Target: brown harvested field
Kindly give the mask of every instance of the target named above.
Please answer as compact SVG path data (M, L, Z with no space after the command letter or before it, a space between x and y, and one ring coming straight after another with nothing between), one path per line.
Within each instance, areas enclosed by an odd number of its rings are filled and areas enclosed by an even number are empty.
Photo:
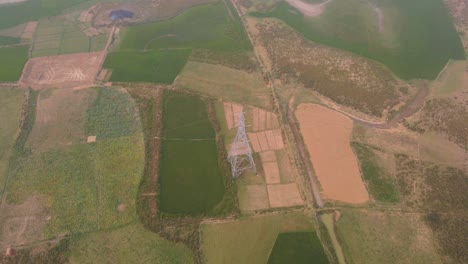
M243 106L238 104L232 103L224 102L224 111L228 129L231 129L235 127L238 127L239 119L238 120L239 115L243 110Z
M258 108L253 107L252 110L253 118L253 122L252 131L257 132L255 131L260 131L270 129L274 129L279 127L278 121L276 116L273 112L269 112L259 108Z
M93 52L91 53L82 53L35 58L29 60L24 69L19 83L24 86L30 87L34 89L52 88L57 87L63 88L94 84L93 83L105 57L106 52Z
M36 30L38 23L37 21L32 21L27 23L23 32L21 35L21 39L25 40L29 40L32 39Z
M300 206L304 204L304 202L300 194L298 187L296 183L292 183L288 184L279 184L267 185L268 193L270 204L272 208L289 207L296 206Z
M345 116L337 112L322 106L314 104L300 104L295 113L306 146L316 173L321 185L326 198L354 204L367 202L369 198L367 191L361 177L358 164L357 159L350 146L350 142L353 126L352 120Z
M260 153L260 157L262 162L276 162L276 156L274 151L265 151L267 152L262 152Z
M278 165L276 161L272 161L274 162L262 162L262 165L265 176L265 180L267 184L278 184L281 182L280 177L280 175Z
M253 148L254 152L259 152L271 150L276 150L283 149L284 147L284 143L281 134L281 130L279 129L275 129L273 130L269 130L252 133L248 133L248 136Z

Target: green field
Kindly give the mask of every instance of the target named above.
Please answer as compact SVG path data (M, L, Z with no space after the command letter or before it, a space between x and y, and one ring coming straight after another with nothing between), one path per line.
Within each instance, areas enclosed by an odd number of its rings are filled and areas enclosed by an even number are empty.
M162 142L161 146L160 185L160 209L164 212L176 214L184 214L197 215L210 213L222 200L225 192L224 187L224 173L220 166L218 158L218 151L215 138L215 132L209 119L205 102L195 97L176 93L165 93L164 97Z
M13 153L13 149L19 129L25 90L17 88L2 88L0 91L0 122L2 125L0 128L0 196L2 195L3 191L4 182L6 178L9 160Z
M22 219L22 204L31 199L45 199L46 203L40 204L50 217L45 226L34 229L33 233L42 233L46 237L51 237L65 233L78 233L98 230L118 226L134 221L136 217L135 201L139 184L143 171L145 154L143 136L140 129L132 128L135 133L121 137L106 139L99 139L94 143L77 143L72 141L68 145L51 148L43 148L20 151L12 164L9 181L7 187L7 203L17 209L15 219ZM76 118L81 118L80 107L71 103L68 107L77 109L76 113L71 110L68 122L61 119L56 120L52 118L50 122L58 122L66 132ZM120 126L113 126L115 121L111 118L101 120L103 127L126 131L133 131L128 128ZM129 116L138 119L132 111L117 114L123 124L128 124ZM137 107L129 100L126 102L120 101L121 109ZM41 100L38 104L37 117L41 114ZM106 112L106 110L87 112L90 114ZM40 120L36 119L35 126L40 124ZM114 133L111 135L124 135L124 133ZM50 132L49 137L55 138L54 134ZM70 97L77 96L71 92ZM101 106L98 102L94 107ZM91 94L94 90L88 90Z
M437 248L434 243L432 233L424 223L424 221L419 214L411 214L387 213L378 211L356 210L341 210L341 217L338 221L336 226L339 239L342 243L347 263L367 263L371 264L378 263L388 263L389 260L398 260L398 263L418 264L419 263L442 263L441 257L437 252Z
M151 82L167 84L171 84L180 72L186 63L191 51L189 50L165 50L163 51L133 51L113 52L108 55L104 64L104 67L112 70L113 72L110 81L133 82Z
M81 30L81 22L78 21L77 14L57 17L47 18L40 19L32 46L32 56L36 57L85 52L103 50L107 41L107 34L102 34L92 37L86 36Z
M225 5L224 1L219 1L214 4L209 4L193 7L180 15L168 20L152 23L133 26L124 31L120 46L120 50L143 50L154 49L175 48L206 49L222 51L239 51L250 50L250 45L247 39L241 22L237 16L236 11L230 6Z
M301 232L314 231L314 225L311 217L306 215L301 212L285 212L283 213L268 215L260 215L247 218L242 218L238 220L224 223L204 224L201 226L202 234L202 247L207 264L212 264L222 263L226 264L249 263L267 263L271 251L274 246L278 234L285 232Z
M398 191L396 187L396 179L392 180L385 172L383 168L379 165L377 161L377 157L369 147L363 144L362 144L353 141L352 146L354 151L358 157L363 178L366 182L368 191L372 196L375 199L380 202L390 202L390 203L399 201L399 196Z
M350 51L380 62L390 68L395 74L404 79L421 78L434 79L450 59L465 59L463 46L450 18L447 9L441 0L419 0L409 1L405 0L366 2L355 0L334 0L327 5L323 14L318 17L306 18L297 10L290 6L285 2L278 3L275 9L268 13L254 13L255 16L279 18L309 39L330 46ZM381 10L383 19L379 19L377 8Z
M305 264L312 263L316 264L325 263L329 263L327 256L324 251L323 247L315 232L292 232L290 233L280 233L277 238L274 246L268 260L268 264L281 264L286 263Z
M192 252L185 246L181 244L176 244L163 239L158 235L147 230L138 224L132 224L115 230L87 234L74 237L69 244L69 259L70 263L154 263L158 264L171 263L193 263L193 259Z
M20 38L4 36L0 36L0 46L10 45L19 44L21 40Z
M28 59L28 46L14 46L12 47L0 48L0 82L16 82L20 77L22 73L23 68Z

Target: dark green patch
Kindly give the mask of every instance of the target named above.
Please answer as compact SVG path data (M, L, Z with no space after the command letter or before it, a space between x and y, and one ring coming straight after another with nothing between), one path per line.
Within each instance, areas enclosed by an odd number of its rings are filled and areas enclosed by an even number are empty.
M208 116L206 104L198 98L187 95L166 92L164 96L163 111L163 139L161 145L160 188L160 209L166 213L197 215L210 213L222 200L225 192L223 180L224 176L218 160L218 151L214 131ZM199 141L195 139L207 139Z
M224 5L224 1L218 1L217 3L197 6L190 9L186 12L169 20L130 27L124 34L120 48L122 50L141 50L171 48L184 48L191 49L200 48L221 51L233 51L250 50L250 45L245 33L241 22L237 15L236 11L228 5Z
M369 193L378 201L383 202L398 202L399 200L398 192L395 187L395 184L388 175L385 174L384 169L379 166L377 162L377 157L370 148L363 144L355 142L352 142L352 146L359 160L362 175L367 184Z
M186 63L191 51L189 50L165 50L163 51L133 51L115 52L108 55L103 67L105 67L113 70L113 71L110 81L130 82L150 82L168 84L172 84L175 79Z
M287 263L304 264L308 264L312 263L316 264L323 263L329 263L327 256L324 251L322 245L315 232L295 232L291 233L280 233L278 236L269 258L268 260L268 264L282 264Z
M0 36L0 46L2 46L18 44L20 43L20 38L4 36Z
M20 77L22 73L23 68L28 59L28 46L14 46L10 47L0 48L0 82L16 82Z
M136 107L131 97L126 92L111 88L97 88L98 92L97 98L95 100L87 110L86 125L85 132L87 136L96 136L99 140L107 138L113 138L127 136L141 131L141 126Z
M309 39L324 44L356 53L383 63L399 76L404 79L421 78L434 79L445 65L449 59L465 59L465 52L445 6L441 0L397 0L391 1L379 0L377 4L364 2L356 0L334 0L328 4L323 14L315 18L306 18L297 10L284 2L278 3L275 9L267 13L254 13L255 16L279 18ZM383 12L383 30L379 29L379 20L375 9L377 5ZM396 45L390 46L387 37L393 35Z

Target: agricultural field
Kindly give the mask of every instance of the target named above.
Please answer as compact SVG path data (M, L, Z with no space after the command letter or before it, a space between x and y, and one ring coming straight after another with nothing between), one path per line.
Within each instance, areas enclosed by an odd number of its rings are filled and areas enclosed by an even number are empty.
M150 82L166 84L172 84L186 63L191 51L189 50L184 49L180 50L143 51L129 51L113 52L108 55L104 64L105 68L112 70L110 81L125 82Z
M206 263L268 263L270 254L280 233L299 232L312 232L312 239L315 245L313 254L322 258L325 254L321 246L317 245L317 238L314 232L314 223L310 217L301 212L287 212L271 215L262 215L221 223L206 223L201 226L202 233L203 249ZM325 261L320 263L329 263Z
M297 9L285 2L279 2L271 12L254 14L260 17L272 17L280 19L310 40L330 46L349 51L380 62L385 65L401 78L406 79L420 78L435 79L449 59L464 59L465 55L462 43L453 25L446 7L441 0L431 0L379 2L371 2L336 0L326 4L321 13L309 13L306 4ZM299 2L291 0L290 3ZM429 45L425 43L432 43L435 45Z
M234 10L227 4L220 0L215 3L197 6L191 8L185 12L173 18L164 21L132 26L122 32L122 39L118 50L153 50L171 48L202 49L206 49L222 51L242 51L249 50L250 46L247 40L241 23Z
M220 65L189 61L182 71L175 84L178 87L197 92L201 94L224 100L243 103L268 109L272 108L272 104L269 90L266 86L260 73L256 72L249 73L245 71L235 69Z
M19 46L15 46L0 48L0 59L1 57L0 66L0 82L16 82L20 77L22 73L23 68L27 61L28 57L28 46L23 45Z
M67 97L75 97L80 100L60 101L63 97L59 90L45 91L39 93L37 107L31 114L36 117L32 128L28 128L28 121L25 129L31 131L31 138L24 144L18 143L17 155L11 164L9 181L6 187L6 202L2 208L2 241L10 245L30 243L38 239L48 239L61 235L101 230L123 225L136 220L135 200L144 165L144 144L140 125L133 123L136 128L128 128L113 124L112 119L120 118L123 122L135 117L135 110L129 111L136 106L129 96L122 91L107 89L104 93L124 93L123 97L127 97L126 104L122 99L119 108L102 107L97 100L103 96L96 96L96 105L90 107L101 107L101 122L109 122L100 126L108 129L123 130L123 133L113 133L121 137L100 138L93 135L84 134L86 124L96 121L87 115L96 111L87 111L88 102L80 93L100 93L99 91L87 90L69 93ZM53 146L33 144L38 125L45 131L49 130L51 139L43 139L53 143L59 125L66 131L81 123L81 141L77 142L79 131L69 135L68 143L63 145L58 142ZM65 116L44 115L46 108L59 110L67 102L69 115ZM66 141L67 132L60 132L57 141ZM84 115L85 121L74 123L75 119L82 120ZM119 98L118 94L113 96Z
M347 263L384 263L390 259L398 259L398 263L444 263L444 259L441 255L437 253L437 246L433 241L432 233L428 226L424 224L424 220L422 216L417 214L403 214L387 212L348 209L341 211L341 216L336 225L338 236L343 246Z
M0 131L0 186L3 186L0 190L0 197L3 193L3 188L8 172L8 167L9 161L14 152L15 143L20 127L20 123L22 116L22 109L24 100L25 92L23 89L11 88L0 89L0 122L2 124Z
M225 190L224 181L227 176L220 156L216 140L216 134L210 119L207 103L196 97L188 95L166 92L163 100L163 122L160 169L160 209L164 212L175 214L202 215L211 213L215 208L219 210L227 206L227 211L233 204L222 204L224 195L230 195Z
M70 15L66 15L48 18L40 18L32 45L32 57L52 56L54 55L75 53L95 51L103 50L106 44L107 34L101 34L92 36L88 36L81 30L84 26L78 19L78 14L72 14Z
M0 46L5 46L18 44L20 43L20 39L15 37L4 36L0 36Z
M329 263L328 259L323 249L322 245L315 232L292 232L290 233L280 233L271 252L268 260L268 264L295 263L300 264L312 263Z
M143 263L151 262L152 263L193 263L193 258L192 253L188 248L181 244L177 244L167 241L138 224L132 224L106 232L101 232L79 235L71 239L68 246L70 258L69 259L70 263L99 263L110 262L117 263L130 262L134 263L138 262Z

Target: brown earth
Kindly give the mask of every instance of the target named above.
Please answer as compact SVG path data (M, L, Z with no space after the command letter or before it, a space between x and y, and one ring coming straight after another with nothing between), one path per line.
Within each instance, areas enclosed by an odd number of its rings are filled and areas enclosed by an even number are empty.
M34 89L52 88L57 87L63 88L94 84L93 83L105 58L106 52L102 52L82 53L34 58L29 60L23 70L23 73L20 79L19 84L23 86L30 87Z
M289 4L297 9L303 14L306 16L313 17L320 16L326 7L327 4L333 0L328 0L325 2L317 4L312 4L304 2L300 0L286 0Z
M270 204L272 208L286 207L299 206L305 204L300 194L298 187L296 183L290 183L288 184L275 184L267 185L268 193Z
M37 21L32 21L27 23L23 32L21 36L22 39L24 40L28 40L32 39L36 30L38 23Z
M361 177L357 160L350 146L350 141L352 132L353 124L352 120L341 114L322 106L313 104L300 104L295 113L304 141L309 153L312 164L323 189L323 194L329 199L352 203L363 203L368 201L369 197Z

